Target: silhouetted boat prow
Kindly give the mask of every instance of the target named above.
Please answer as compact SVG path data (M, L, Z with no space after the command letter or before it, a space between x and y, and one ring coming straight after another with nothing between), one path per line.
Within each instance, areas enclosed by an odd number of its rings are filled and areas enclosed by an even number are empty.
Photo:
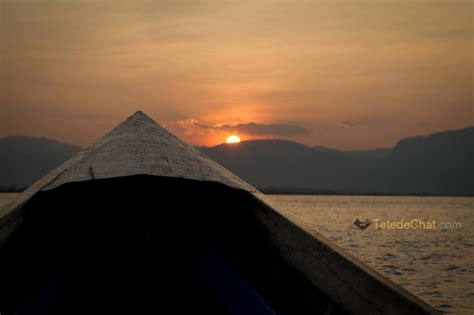
M0 218L0 239L2 243L0 265L0 312L26 314L79 314L125 312L132 314L169 312L170 307L175 313L234 314L335 314L353 313L374 314L426 314L439 312L425 302L396 285L344 251L291 215L273 207L265 196L230 172L179 140L142 113L138 112L94 144L70 159L22 193Z

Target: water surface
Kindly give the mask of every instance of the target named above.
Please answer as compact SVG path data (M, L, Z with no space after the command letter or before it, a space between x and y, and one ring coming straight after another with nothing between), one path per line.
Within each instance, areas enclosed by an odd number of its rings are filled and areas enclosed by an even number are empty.
M269 197L283 208L293 213L312 227L384 275L439 309L469 314L474 314L474 198L466 197L423 197L377 196L297 196L273 195ZM402 220L406 221L417 220L409 229L381 229L380 222L388 220L398 222ZM361 230L352 223L358 218L362 221L368 219L373 223L365 230ZM435 220L437 229L421 229L421 224L415 229L417 222L427 222ZM379 219L377 229L373 219ZM441 222L446 222L443 230L440 226Z

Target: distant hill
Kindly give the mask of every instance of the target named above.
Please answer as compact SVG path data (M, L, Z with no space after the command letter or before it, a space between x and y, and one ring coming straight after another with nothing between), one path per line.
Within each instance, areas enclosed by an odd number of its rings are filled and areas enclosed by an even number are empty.
M285 140L261 140L245 141L238 144L224 144L212 147L198 147L199 150L255 186L267 192L283 193L386 194L474 195L474 127L464 129L436 133L428 136L408 138L399 141L395 147L370 150L356 150L346 151L323 147L312 147ZM19 136L0 139L0 190L9 190L13 186L20 187L28 186L80 150L80 147L42 138Z
M0 139L0 189L4 190L13 190L25 187L42 177L61 163L69 158L80 150L80 147L72 145L60 143L56 141L44 138L21 136L13 136Z
M339 153L343 154L347 156L359 158L378 159L385 158L389 156L393 148L380 148L368 150L339 150L326 147L316 146L312 148L316 152L326 152Z
M366 160L357 158L339 151L330 149L323 150L313 148L297 143L284 140L252 140L233 145L223 144L215 147L207 148L203 147L197 148L207 155L252 184L259 187L310 188L331 189L339 184L340 177L334 174L345 174L352 177L367 164Z
M398 142L384 165L384 170L379 170L381 176L377 179L379 184L383 183L387 190L415 191L440 194L459 194L474 195L474 127L464 129L441 132L424 137L416 137L404 139Z
M392 149L344 151L321 147L312 148L298 143L282 140L258 140L242 142L236 145L223 144L213 147L198 147L202 152L237 174L250 183L268 192L311 193L334 193L417 194L452 195L474 195L474 189L474 127L459 130L442 132L428 136L403 139Z

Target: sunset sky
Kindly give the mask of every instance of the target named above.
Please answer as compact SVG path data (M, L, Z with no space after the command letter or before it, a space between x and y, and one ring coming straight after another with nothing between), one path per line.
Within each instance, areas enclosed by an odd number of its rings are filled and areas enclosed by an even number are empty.
M303 143L345 149L393 146L400 138L474 125L474 43L473 1L389 0L239 1L186 1L0 0L0 137L19 134L46 137L83 146L91 143L137 110L142 110L191 145L213 145L224 142L234 132L244 140L256 138L283 138Z

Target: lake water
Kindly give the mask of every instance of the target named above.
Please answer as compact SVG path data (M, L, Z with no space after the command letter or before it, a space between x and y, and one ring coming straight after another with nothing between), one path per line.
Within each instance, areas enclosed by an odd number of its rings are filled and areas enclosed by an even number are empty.
M450 197L335 196L295 196L273 195L269 197L283 208L293 213L312 227L384 275L439 309L450 312L474 314L474 198ZM390 223L383 229L383 222L389 220L399 226L402 219L410 224L409 229L388 229ZM372 224L363 231L353 224L357 218L362 221L368 219ZM6 204L16 194L0 194L0 208ZM434 221L433 229L426 229Z
M312 227L387 277L436 307L445 311L469 314L474 313L474 198L454 197L411 197L389 196L294 196L272 195L271 198L281 207L293 213ZM361 221L368 219L372 224L363 231L353 224L357 218ZM390 222L382 229L383 221L389 220L402 229L388 229ZM433 229L429 230L429 223L434 221ZM404 223L408 229L403 229Z

